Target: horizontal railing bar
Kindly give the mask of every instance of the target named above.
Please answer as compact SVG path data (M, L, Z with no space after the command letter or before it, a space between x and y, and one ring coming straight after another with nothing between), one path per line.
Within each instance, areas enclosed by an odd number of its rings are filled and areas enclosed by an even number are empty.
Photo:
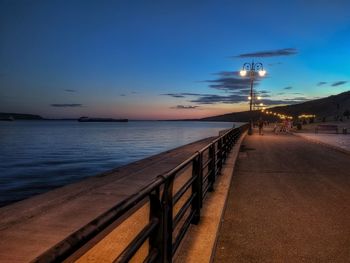
M203 192L203 199L205 197L208 192L210 185L211 184L207 184L204 189Z
M45 252L32 262L59 262L63 261L93 238L103 231L105 229L137 204L146 197L157 187L163 183L165 179L159 175L154 181L139 191L115 206L111 208L81 228L76 231L66 238Z
M200 150L198 151L201 153L202 153L207 150L209 149L212 144L213 143L210 143L204 147Z
M152 249L149 253L148 255L143 262L144 263L151 263L155 262L155 261L157 258L159 254L157 250L158 249Z
M203 169L207 167L208 167L209 164L212 160L212 158L208 158L208 159L203 165Z
M175 242L173 244L173 249L172 254L174 255L187 230L189 227L192 220L194 216L194 212L192 212L187 218L180 230L179 233L175 239Z
M193 181L198 177L196 176L192 177L191 178L191 179L186 182L178 192L177 192L173 198L173 205L175 205L183 195L189 188L192 185Z
M203 181L204 183L207 179L208 181L209 176L211 172L211 170L208 170L207 174L204 176L203 177Z
M193 159L195 159L199 154L199 152L197 152L191 156L183 162L163 175L166 178L175 174L181 170L193 161Z
M149 224L144 227L139 233L124 250L118 257L117 259L112 262L116 263L124 263L129 262L130 259L134 256L137 251L142 245L156 227L158 225L159 221L159 220L155 218L151 220Z
M175 229L178 224L187 210L190 206L192 202L196 195L197 194L194 194L186 200L185 204L184 204L176 215L173 222L173 229Z
M215 168L214 172L215 176L218 175L218 174L220 170L219 168Z

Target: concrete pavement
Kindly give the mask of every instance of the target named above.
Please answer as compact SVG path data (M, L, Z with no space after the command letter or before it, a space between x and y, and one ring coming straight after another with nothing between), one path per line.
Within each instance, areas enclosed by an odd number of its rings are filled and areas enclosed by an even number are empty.
M280 134L276 135L268 132L263 136L254 135L246 137L239 156L234 176L232 180L226 208L220 230L214 258L214 262L350 262L350 156L346 154L319 144L313 143L296 136Z

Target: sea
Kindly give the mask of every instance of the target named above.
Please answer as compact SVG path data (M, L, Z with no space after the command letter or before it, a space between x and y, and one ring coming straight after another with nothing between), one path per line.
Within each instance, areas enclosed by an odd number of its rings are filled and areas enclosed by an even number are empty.
M168 150L186 144L205 138L218 135L219 131L239 125L231 122L200 122L178 121L141 121L93 123L83 123L76 121L41 121L24 121L0 122L0 206L4 206L53 189L89 177Z

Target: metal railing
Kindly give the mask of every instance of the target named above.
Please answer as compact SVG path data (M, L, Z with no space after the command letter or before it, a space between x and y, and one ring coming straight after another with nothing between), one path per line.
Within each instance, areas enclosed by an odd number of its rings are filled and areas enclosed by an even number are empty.
M146 201L149 201L149 222L132 240L114 262L128 262L135 254L144 243L148 240L149 250L144 262L172 262L172 258L179 246L190 224L198 224L203 201L207 193L214 190L214 183L231 149L238 139L243 131L247 130L248 125L244 125L238 128L232 128L206 146L176 167L165 174L159 176L141 190L110 209L38 257L32 262L61 262L67 259L103 231L127 213L140 206ZM174 182L180 173L189 167L192 168L192 174L188 180L174 193ZM179 203L179 200L184 197L186 192L190 192L190 195L178 210L174 215L174 206Z

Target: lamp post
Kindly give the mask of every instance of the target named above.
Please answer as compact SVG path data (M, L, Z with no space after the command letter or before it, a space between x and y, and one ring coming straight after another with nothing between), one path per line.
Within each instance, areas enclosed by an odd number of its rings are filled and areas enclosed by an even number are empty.
M249 95L250 103L250 112L252 112L253 100L254 98L253 89L255 77L255 74L258 73L260 77L261 77L265 76L266 72L263 67L263 64L259 62L257 63L256 64L253 60L251 63L244 63L241 72L240 70L240 74L243 78L244 77L249 73L250 81L250 97ZM248 133L250 136L252 133L252 119L250 119L250 127Z

